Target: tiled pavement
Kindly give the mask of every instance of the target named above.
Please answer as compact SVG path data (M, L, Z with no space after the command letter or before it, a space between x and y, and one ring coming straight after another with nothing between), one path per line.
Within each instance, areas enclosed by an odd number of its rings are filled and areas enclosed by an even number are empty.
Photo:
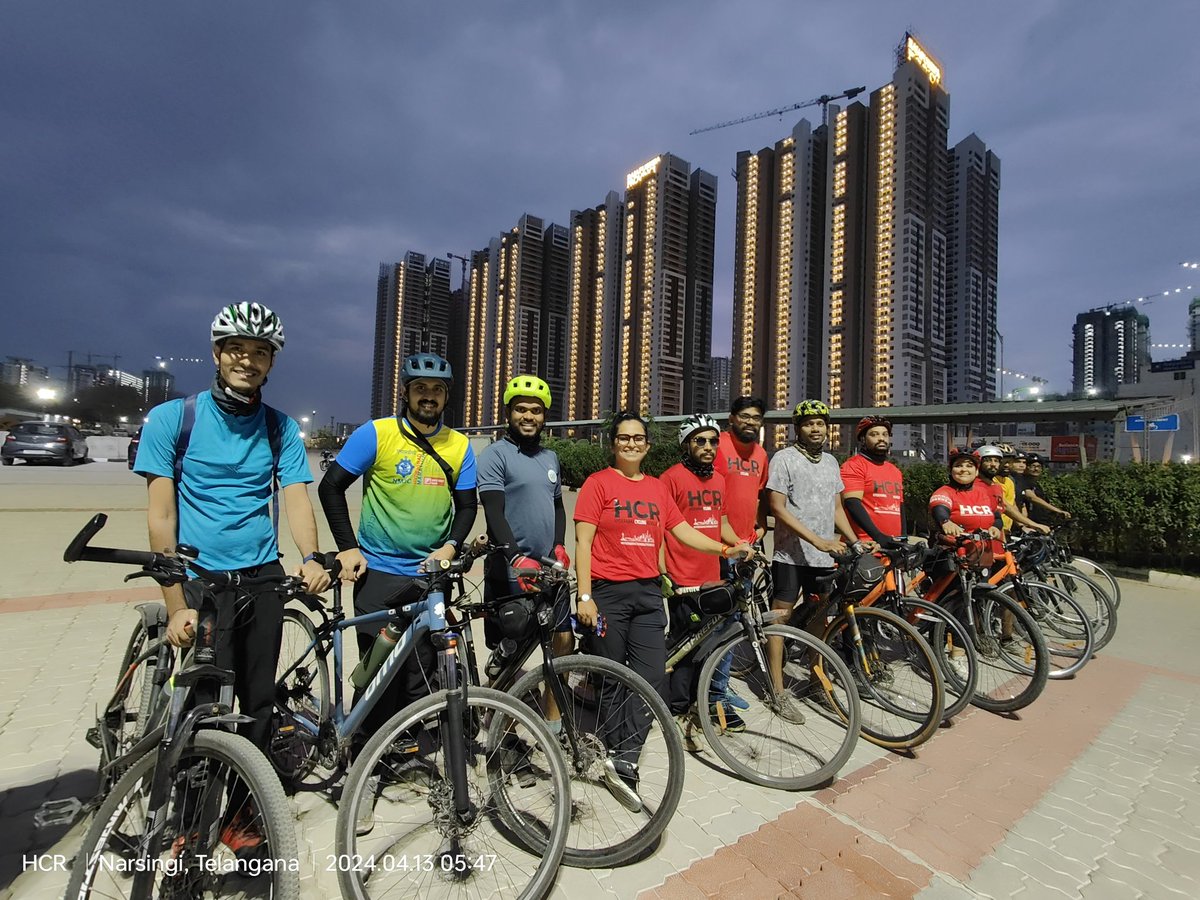
M784 794L737 782L702 759L690 759L684 800L656 854L634 866L612 871L562 870L555 896L680 897L1024 897L1200 897L1200 719L1195 718L1200 695L1200 604L1188 589L1169 590L1126 582L1120 632L1112 645L1073 682L1051 683L1040 701L1013 719L971 710L910 758L885 753L863 742L835 784L814 794ZM155 595L154 588L96 592L121 574L110 566L67 567L56 560L64 539L86 519L75 496L46 502L39 492L5 488L0 512L7 568L24 574L0 590L0 622L6 638L0 678L0 897L61 897L66 873L21 871L25 854L74 852L81 829L35 831L32 814L46 798L86 794L94 783L95 751L81 739L112 681L133 621L133 599ZM305 897L337 896L333 874L319 871L333 844L333 807L317 796L296 801L301 838L312 871L305 883ZM104 486L100 493L113 514L104 544L139 546L144 532L137 498L124 488Z

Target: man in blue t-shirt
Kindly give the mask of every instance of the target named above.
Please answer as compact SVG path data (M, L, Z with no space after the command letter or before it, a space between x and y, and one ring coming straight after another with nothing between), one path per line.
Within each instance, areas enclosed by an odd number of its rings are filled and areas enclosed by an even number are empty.
M317 526L305 485L313 481L296 422L263 405L260 390L284 341L282 323L271 310L257 303L242 302L222 308L212 323L211 335L216 374L211 389L196 396L194 419L178 471L176 456L184 421L185 400L171 400L150 410L133 470L147 478L150 546L155 551L172 555L179 542L199 548L198 564L211 571L241 571L249 577L284 575L272 519L272 495L277 474L291 535L303 559L298 571L310 592L319 593L330 587L329 577L318 560ZM278 592L267 587L242 609L226 612L228 598L218 595L217 664L235 671L235 691L241 712L255 720L241 732L266 753L270 738L270 726L283 617L283 602ZM162 588L168 613L167 640L177 648L191 645L197 621L200 592L194 583ZM278 433L279 458L276 464L270 437L273 427ZM278 417L269 428L268 416Z
M566 518L561 492L560 464L557 455L539 444L552 394L547 383L535 375L517 375L506 386L503 398L508 419L507 433L481 453L478 463L478 489L490 538L507 549L488 557L485 569L485 592L490 600L515 595L525 588L519 572L541 568L540 560L552 556L567 569L571 563L564 546ZM553 653L557 657L573 651L569 591L563 590L555 597ZM485 624L486 644L495 651L486 668L489 678L500 672L507 647L498 626L489 619Z

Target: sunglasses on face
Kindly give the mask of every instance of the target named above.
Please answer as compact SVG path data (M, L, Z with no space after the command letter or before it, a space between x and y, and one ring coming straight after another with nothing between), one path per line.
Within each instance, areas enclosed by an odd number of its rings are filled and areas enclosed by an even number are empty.
M719 442L719 437L695 437L690 439L692 443L699 447L708 446L717 447Z

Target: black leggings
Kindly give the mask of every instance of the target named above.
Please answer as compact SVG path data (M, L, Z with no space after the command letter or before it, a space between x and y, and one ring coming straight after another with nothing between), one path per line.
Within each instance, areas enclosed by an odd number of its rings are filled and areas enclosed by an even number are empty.
M659 578L627 581L594 580L592 587L593 598L607 625L606 636L587 635L588 651L627 666L642 677L666 700L666 648L664 631L666 622ZM606 679L600 699L600 713L603 737L609 750L631 762L636 762L650 727L650 710L642 703L627 703L623 686Z

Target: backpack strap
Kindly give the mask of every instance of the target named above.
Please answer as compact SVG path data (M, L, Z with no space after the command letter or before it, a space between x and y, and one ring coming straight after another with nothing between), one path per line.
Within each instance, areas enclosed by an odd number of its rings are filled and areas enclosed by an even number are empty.
M427 437L414 427L406 428L403 417L397 413L396 417L397 425L401 433L409 437L421 448L423 452L437 463L444 473L447 486L452 496L456 488L456 478L451 467L437 452L433 447Z
M174 480L177 490L181 479L183 467L183 460L190 442L191 433L195 422L197 395L188 395L184 400L180 429L176 437L174 467Z

